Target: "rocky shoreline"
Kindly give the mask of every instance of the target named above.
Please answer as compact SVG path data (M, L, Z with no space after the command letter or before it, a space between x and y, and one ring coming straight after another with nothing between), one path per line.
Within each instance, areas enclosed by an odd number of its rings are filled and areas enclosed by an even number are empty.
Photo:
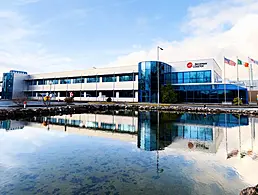
M236 109L214 108L201 107L179 106L160 106L142 105L112 104L85 104L83 105L73 105L63 106L44 108L31 108L23 109L19 108L11 109L4 109L0 110L0 119L2 120L11 119L15 119L28 118L36 116L45 116L69 114L91 113L107 111L117 111L121 110L138 111L166 111L171 112L182 113L189 112L187 113L206 114L215 114L226 113L253 116L258 116L258 109L254 110L240 110Z

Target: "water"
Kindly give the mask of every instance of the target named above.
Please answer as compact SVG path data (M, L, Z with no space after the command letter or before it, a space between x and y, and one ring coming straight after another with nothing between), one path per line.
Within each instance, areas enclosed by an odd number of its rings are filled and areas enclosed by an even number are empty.
M1 121L0 126L0 194L113 194L224 194L237 194L246 187L256 185L258 181L257 169L258 165L258 159L255 155L258 151L256 136L258 127L258 119L231 115L204 115L161 113L153 112L112 112L110 113L71 115L28 119L19 121Z

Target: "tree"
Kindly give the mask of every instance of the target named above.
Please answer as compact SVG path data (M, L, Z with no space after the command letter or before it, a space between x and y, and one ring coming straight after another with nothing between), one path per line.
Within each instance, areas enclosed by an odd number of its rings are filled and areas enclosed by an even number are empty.
M176 103L177 101L177 93L176 93L171 85L165 85L167 86L162 86L161 89L161 102L164 103Z

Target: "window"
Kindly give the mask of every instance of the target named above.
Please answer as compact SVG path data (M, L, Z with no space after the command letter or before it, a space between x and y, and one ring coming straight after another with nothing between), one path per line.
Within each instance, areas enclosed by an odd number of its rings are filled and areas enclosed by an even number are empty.
M47 79L49 80L44 80L44 85L47 85L58 84L58 80L56 79Z
M189 83L190 81L189 82L190 78L189 72L184 72L184 83Z
M57 123L57 119L55 118L50 118L50 123Z
M178 83L177 74L178 73L172 73L172 82L173 84L177 84Z
M197 74L197 83L204 83L205 82L204 79L204 71L198 71Z
M119 76L119 80L120 82L129 81L135 81L135 74L125 74L127 75L123 75Z
M133 97L133 91L127 90L123 91L120 91L119 93L119 97L123 98L132 97Z
M211 71L203 71L205 72L204 75L204 82L206 83L211 82Z
M60 93L60 97L67 97L69 95L68 92L64 91L61 91Z
M102 96L111 97L116 97L116 92L113 90L109 90L111 91L102 91Z
M84 83L85 81L85 79L81 77L79 78L74 78L73 81L74 84L80 83Z
M79 126L81 122L82 124L82 121L80 120L71 120L71 123L69 123L73 126Z
M222 79L219 75L219 74L214 71L214 82L217 83L222 83Z
M87 91L86 93L86 97L97 97L99 93L97 92L99 91ZM102 93L102 95L103 95L103 94Z
M44 80L38 80L38 85L44 85Z
M87 77L86 79L87 83L93 83L100 82L100 80L99 76L95 76L91 77Z
M109 76L103 76L102 78L102 82L116 82L116 76L115 75L111 75Z
M60 118L58 120L58 124L67 124L69 120L68 119L64 119Z
M71 79L60 79L60 84L71 84Z
M131 132L135 132L136 130L135 131L135 126L133 125L122 124L118 124L118 130L123 131Z
M184 73L180 72L178 74L178 83L183 83L184 82L183 79L183 74Z
M116 125L115 124L105 123L101 122L101 128L104 129L110 130L114 130Z
M87 128L98 128L98 122L87 121L85 125Z
M190 83L196 83L197 81L197 72L190 72Z

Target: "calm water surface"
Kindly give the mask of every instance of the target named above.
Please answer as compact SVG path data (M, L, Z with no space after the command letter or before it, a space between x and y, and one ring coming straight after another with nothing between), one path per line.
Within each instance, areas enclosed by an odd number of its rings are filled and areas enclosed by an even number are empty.
M206 115L180 114L149 112L113 112L115 113L86 114L36 118L19 121L0 121L0 194L113 194L224 194L238 194L244 188L258 184L257 168L258 164L258 150L256 137L258 133L258 119L234 115Z

